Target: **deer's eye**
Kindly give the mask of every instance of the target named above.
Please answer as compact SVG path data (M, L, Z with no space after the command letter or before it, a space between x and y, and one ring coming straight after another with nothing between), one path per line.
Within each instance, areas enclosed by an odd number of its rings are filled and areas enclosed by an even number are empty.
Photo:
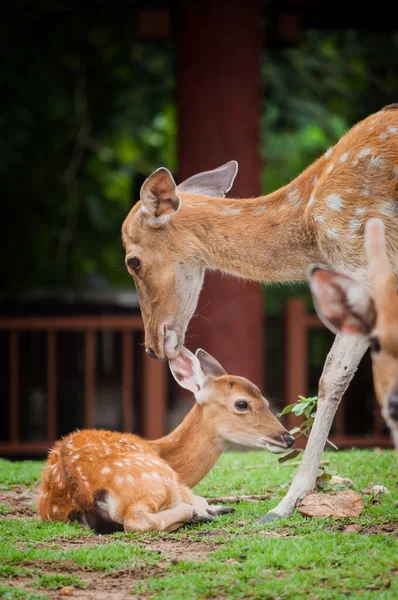
M380 352L381 348L381 346L378 337L374 336L372 336L369 341L371 351L375 353L376 353Z
M238 410L243 411L248 409L249 407L248 403L247 402L243 400L238 400L240 401L235 402L235 406Z
M135 257L131 258L129 258L127 262L128 267L129 267L135 271L138 271L141 265L141 262L139 258Z

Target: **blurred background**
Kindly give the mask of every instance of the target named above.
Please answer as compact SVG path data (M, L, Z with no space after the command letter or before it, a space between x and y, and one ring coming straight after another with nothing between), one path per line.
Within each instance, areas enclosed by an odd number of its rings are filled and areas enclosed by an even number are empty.
M231 193L242 197L268 193L288 182L341 137L352 124L398 99L398 29L385 0L374 6L335 0L332 12L314 0L203 0L199 3L169 0L84 3L54 0L50 2L15 2L3 9L0 30L0 77L2 94L0 154L3 237L3 251L0 302L0 454L6 456L41 456L55 439L77 427L91 426L138 432L149 437L158 437L176 425L192 404L170 379L166 365L144 357L142 324L133 282L125 270L120 234L122 222L139 195L139 189L146 176L161 165L170 168L178 182L200 171L211 169L231 159L239 160L239 173ZM315 395L322 366L334 337L316 319L306 285L265 287L214 275L208 277L186 344L193 350L200 346L216 356L229 372L250 378L264 389L276 412L302 395ZM340 447L391 445L374 400L370 361L366 356L339 410L332 437Z

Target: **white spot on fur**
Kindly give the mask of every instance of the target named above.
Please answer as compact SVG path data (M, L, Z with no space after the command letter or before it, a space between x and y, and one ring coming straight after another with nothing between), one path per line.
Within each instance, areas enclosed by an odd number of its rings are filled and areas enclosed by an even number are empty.
M316 199L315 195L311 195L308 203L308 206L312 206L315 203Z
M358 158L364 158L369 155L372 151L370 148L365 148L358 153Z
M242 211L242 209L240 208L236 208L229 206L227 206L222 209L220 213L222 215L236 214L240 214Z
M136 482L135 481L134 477L130 474L128 476L127 474L126 481L132 484Z
M106 466L102 468L101 471L102 474L107 474L111 472L111 471L110 467Z
M300 195L297 185L293 185L289 190L287 194L287 198L289 203L291 203L294 207L298 207L302 205L303 205L303 200Z
M326 234L328 238L333 239L338 237L338 234L336 230L332 228L328 228L330 229L327 229Z
M352 219L349 223L349 229L352 230L356 230L360 228L362 223L361 222L360 220L356 219Z
M314 221L316 221L318 223L323 223L324 221L324 217L319 215L315 215L317 216L314 216Z
M341 211L341 210L343 206L343 201L341 197L337 194L331 194L326 197L326 204L329 209L335 211Z
M389 126L388 129L389 132L393 134L394 134L398 133L398 127L394 126Z
M156 479L160 480L161 478L158 473L153 471L153 472L150 473L151 476Z
M58 507L55 505L52 506L52 511L54 514L58 512Z
M332 172L334 168L334 164L332 163L330 164L329 165L326 170L326 174L327 172L328 174Z
M333 147L330 148L325 152L324 157L326 160L330 158L331 156L333 151Z
M254 216L257 216L262 214L266 211L266 207L259 207L261 208L257 208L253 213Z
M118 461L114 463L115 465L119 467L123 467L124 466L122 462Z
M379 156L372 156L370 159L370 163L371 167L378 169L382 167L384 162L382 158Z
M367 212L368 208L364 207L359 207L354 210L354 214L359 215L357 216L363 215Z
M116 476L114 480L116 485L119 486L121 486L123 484L124 478L120 476Z
M349 155L349 152L346 152L344 153L339 157L338 162L342 163L346 162L347 159Z
M359 238L358 237L358 235L354 233L349 233L346 237L351 240Z
M345 192L349 194L352 193L353 193L354 189L353 191L353 188L347 188L346 187Z
M369 184L362 184L362 194L367 197L370 196Z
M388 137L388 133L386 132L382 132L379 136L379 138L383 141L387 139Z
M314 176L311 181L311 184L313 188L318 182L319 180L319 177L318 176Z
M144 473L141 475L142 479L149 479L151 478L149 474L148 473Z
M387 201L382 204L380 208L380 212L384 215L391 216L389 215L394 215L394 216L398 214L398 202L396 201Z
M106 447L104 450L105 455L109 455L111 452L112 451L108 448L110 447Z

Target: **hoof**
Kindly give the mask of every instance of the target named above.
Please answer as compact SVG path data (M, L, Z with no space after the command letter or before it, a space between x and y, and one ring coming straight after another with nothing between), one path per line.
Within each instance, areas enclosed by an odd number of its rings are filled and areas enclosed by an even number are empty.
M277 513L270 511L265 515L256 521L258 522L256 523L262 524L277 520L281 518Z
M221 515L235 513L236 511L237 510L233 507L223 506L213 506L215 507L208 508L207 511L210 515L216 516Z
M201 513L201 514L194 513L193 517L189 520L189 523L194 524L194 523L211 522L216 518L210 514L205 514Z

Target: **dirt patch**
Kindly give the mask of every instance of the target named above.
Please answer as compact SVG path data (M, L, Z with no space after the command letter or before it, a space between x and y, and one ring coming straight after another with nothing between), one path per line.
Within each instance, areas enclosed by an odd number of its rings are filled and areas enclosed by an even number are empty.
M213 552L218 548L218 544L207 542L194 542L188 539L171 540L166 538L162 538L155 541L140 541L139 545L143 546L146 550L156 552L175 563L179 561L192 561L196 562L205 561L208 557L209 553Z
M361 533L371 534L375 534L390 535L398 537L398 522L391 522L368 527L364 527Z
M22 486L16 486L11 490L0 490L0 504L6 505L10 511L0 516L3 517L11 516L14 518L23 518L36 515L37 488L33 490Z

